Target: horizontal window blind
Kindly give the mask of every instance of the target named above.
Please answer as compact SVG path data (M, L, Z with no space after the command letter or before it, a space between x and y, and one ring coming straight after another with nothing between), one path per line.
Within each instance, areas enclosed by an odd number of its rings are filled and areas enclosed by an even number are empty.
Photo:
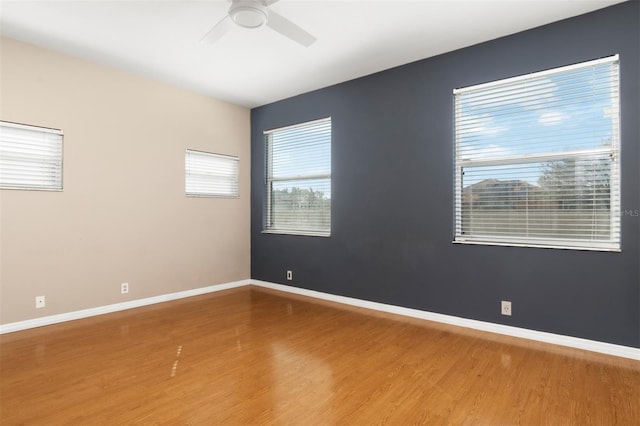
M62 190L63 138L63 131L52 129L5 122L0 122L0 187L10 189Z
M265 132L266 148L266 171L265 202L265 231L272 232L317 235L329 235L331 227L331 119L329 118Z
M602 250L620 250L619 96L618 55L612 57L461 89L455 90L456 223L455 242L523 245Z
M186 195L193 196L216 197L238 197L238 179L239 161L238 157L191 150L187 149L185 155L185 189Z

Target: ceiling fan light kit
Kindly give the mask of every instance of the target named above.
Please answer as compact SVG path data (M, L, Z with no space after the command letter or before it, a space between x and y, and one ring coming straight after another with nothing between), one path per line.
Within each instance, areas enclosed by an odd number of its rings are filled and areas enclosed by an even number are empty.
M229 15L234 22L238 25L245 28L259 28L267 22L268 16L267 8L258 2L252 1L233 2L229 10Z

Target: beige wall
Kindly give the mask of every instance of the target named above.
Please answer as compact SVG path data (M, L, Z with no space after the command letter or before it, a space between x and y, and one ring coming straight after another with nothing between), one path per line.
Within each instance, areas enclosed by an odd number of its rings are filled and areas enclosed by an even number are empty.
M2 37L0 47L0 120L62 129L64 133L64 192L0 190L0 324L8 323L250 278L250 113L247 109L163 84ZM194 198L184 196L184 152L186 148L240 156L240 199ZM33 299L45 294L47 307L36 310ZM120 295L121 282L130 283L130 294Z

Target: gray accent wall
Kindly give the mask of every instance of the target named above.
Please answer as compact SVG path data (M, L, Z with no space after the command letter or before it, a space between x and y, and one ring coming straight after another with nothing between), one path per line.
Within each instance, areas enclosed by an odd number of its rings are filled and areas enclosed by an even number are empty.
M251 225L251 278L350 297L489 322L640 348L640 95L640 3L633 1L406 65L253 109L251 113L252 162ZM453 244L454 229L453 162L453 89L617 54L620 55L621 101L622 253ZM264 130L332 116L332 236L316 237L263 234ZM512 317L500 315L500 300L512 300ZM286 270L293 270L293 281L286 281ZM438 42L431 40L415 40L417 44Z

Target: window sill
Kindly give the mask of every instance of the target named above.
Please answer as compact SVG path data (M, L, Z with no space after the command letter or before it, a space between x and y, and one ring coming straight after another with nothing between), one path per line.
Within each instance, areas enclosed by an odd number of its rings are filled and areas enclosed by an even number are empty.
M265 234L272 234L293 235L304 236L325 237L330 237L332 233L328 232L320 232L308 231L286 230L263 230L262 233Z
M613 252L617 253L623 251L619 248L603 246L578 246L554 244L548 243L512 242L500 241L468 240L455 240L451 242L454 244L483 245L494 246L517 247L539 248L550 249L572 250L587 251Z

